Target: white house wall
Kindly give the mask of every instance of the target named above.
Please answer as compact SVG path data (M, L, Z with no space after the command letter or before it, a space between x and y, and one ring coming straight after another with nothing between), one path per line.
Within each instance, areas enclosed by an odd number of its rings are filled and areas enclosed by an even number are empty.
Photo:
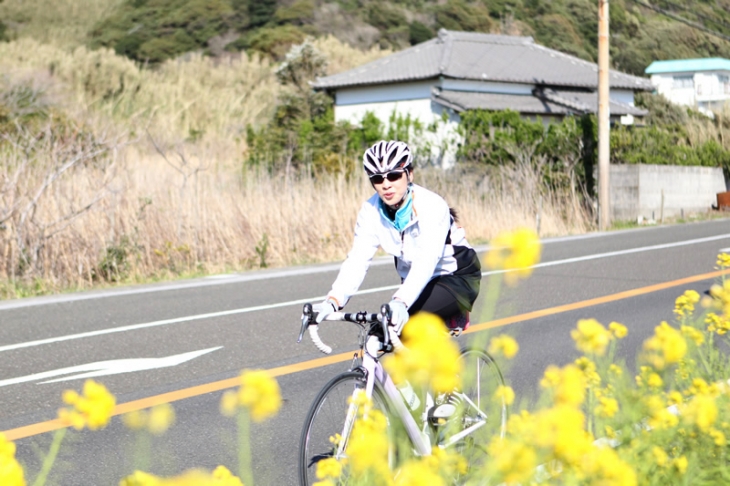
M334 108L335 122L346 121L354 125L359 125L366 113L371 112L386 125L384 129L388 130L388 121L394 112L401 117L410 116L412 120L417 120L422 124L424 129L420 138L413 142L420 147L430 146L430 153L427 162L445 167L450 167L455 163L456 147L459 140L456 130L461 118L451 110L446 109L431 100L429 90L429 98L369 103L341 105L337 104ZM436 122L436 132L428 131L428 126ZM442 122L442 114L445 110L447 115L447 122Z

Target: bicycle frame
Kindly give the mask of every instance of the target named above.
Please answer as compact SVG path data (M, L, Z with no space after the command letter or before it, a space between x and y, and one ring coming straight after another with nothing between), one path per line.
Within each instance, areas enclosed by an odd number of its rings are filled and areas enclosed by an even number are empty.
M355 360L351 371L362 370L365 376L365 392L368 400L372 400L375 383L379 383L391 408L391 413L401 421L417 455L426 456L431 454L433 445L426 431L427 419L426 412L433 402L429 394L425 401L422 431L397 387L378 359L381 351L400 350L404 348L393 328L387 325L390 312L388 306L384 304L380 314L369 314L362 312L351 314L336 312L327 316L326 321L345 321L357 324L360 328L359 344L361 353L355 355ZM437 445L442 448L449 447L487 424L487 417L469 397L459 392L453 392L477 412L480 419L452 436L444 443ZM337 446L336 457L344 457L348 438L356 421L358 408L355 399L359 389L353 391L352 402L348 409L341 435L343 439ZM318 334L318 326L310 318L309 322L303 322L299 340L300 342L305 329L309 329L312 340L317 348L325 354L330 354L333 349L323 343ZM376 335L370 334L366 324L376 322L382 323L383 339ZM304 316L312 316L311 305L306 304L304 308Z

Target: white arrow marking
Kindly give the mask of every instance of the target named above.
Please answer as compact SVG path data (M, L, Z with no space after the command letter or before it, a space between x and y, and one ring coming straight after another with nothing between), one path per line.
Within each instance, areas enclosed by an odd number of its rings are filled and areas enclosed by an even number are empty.
M175 366L203 355L223 348L217 347L160 358L121 359L104 361L69 367L6 380L0 380L0 387L21 383L43 380L57 376L73 374L74 375L45 381L38 384L51 383L83 378L88 378L146 370Z

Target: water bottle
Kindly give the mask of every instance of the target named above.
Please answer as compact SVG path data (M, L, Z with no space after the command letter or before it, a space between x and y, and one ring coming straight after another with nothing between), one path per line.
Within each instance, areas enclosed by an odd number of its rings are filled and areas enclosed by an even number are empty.
M403 397L408 408L413 411L418 409L420 405L420 401L415 391L407 380L402 383L396 386Z

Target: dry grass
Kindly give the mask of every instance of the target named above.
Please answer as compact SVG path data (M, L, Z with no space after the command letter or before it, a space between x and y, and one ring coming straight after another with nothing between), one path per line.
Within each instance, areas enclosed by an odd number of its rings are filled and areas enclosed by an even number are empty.
M334 176L319 180L293 175L289 178L254 172L242 173L241 156L244 144L240 137L246 125L267 122L281 88L275 81L272 64L262 58L228 58L219 62L197 55L166 63L152 72L106 50L63 49L24 38L0 45L0 90L13 86L32 86L40 103L62 113L71 129L60 136L7 135L0 142L0 295L5 298L118 282L128 282L274 266L343 259L348 251L359 205L373 193L366 180ZM545 192L531 170L506 169L492 174L417 172L418 181L444 195L450 204L458 208L472 243L484 242L501 230L518 226L535 227L538 210L543 234L563 234L587 230L588 222L573 202ZM362 53L329 37L314 43L330 58L330 72L344 70L387 54L377 49ZM67 170L58 170L75 157L79 159Z
M392 50L382 49L376 46L364 51L353 47L348 44L342 42L332 35L316 39L313 44L319 50L328 58L327 73L329 75L345 71L386 56L392 54Z
M8 43L0 43L0 72L49 77L63 88L66 108L72 110L79 109L106 115L124 124L131 129L143 132L147 128L158 137L168 140L201 139L214 144L234 142L241 137L247 124L261 124L269 119L281 88L276 82L271 62L258 56L231 57L216 61L198 54L191 54L185 58L169 61L154 70L141 68L133 62L106 49L91 51L82 46L70 51L27 38Z
M85 288L107 281L132 281L257 268L264 265L276 266L343 259L349 249L358 207L373 192L364 178L332 177L324 180L271 178L268 174L249 173L243 178L229 170L219 169L227 164L215 159L219 155L194 148L165 152L168 164L161 155L150 156L128 147L124 156L113 155L119 169L111 182L108 174L92 164L80 164L73 173L58 179L37 205L35 218L46 225L62 219L69 209L82 207L92 194L101 193L105 196L84 212L77 215L64 230L48 238L38 231L24 233L25 250L20 251L18 218L6 220L6 228L0 235L0 279L29 284L42 280L46 291L70 287ZM434 171L416 173L422 183L443 194L451 206L457 207L472 243L485 241L504 229L520 226L534 227L540 199L522 197L533 189L524 174L502 173L500 185L483 178L454 177ZM569 205L545 200L541 214L543 234L562 234L585 231L588 225L583 217ZM30 195L51 168L46 164L44 169L27 174L25 186ZM19 167L23 154L12 150L5 152L9 167ZM51 147L44 147L34 161L39 169L43 160L51 161ZM29 248L38 248L37 258L31 262L20 261ZM19 295L18 286L4 288L5 298Z

